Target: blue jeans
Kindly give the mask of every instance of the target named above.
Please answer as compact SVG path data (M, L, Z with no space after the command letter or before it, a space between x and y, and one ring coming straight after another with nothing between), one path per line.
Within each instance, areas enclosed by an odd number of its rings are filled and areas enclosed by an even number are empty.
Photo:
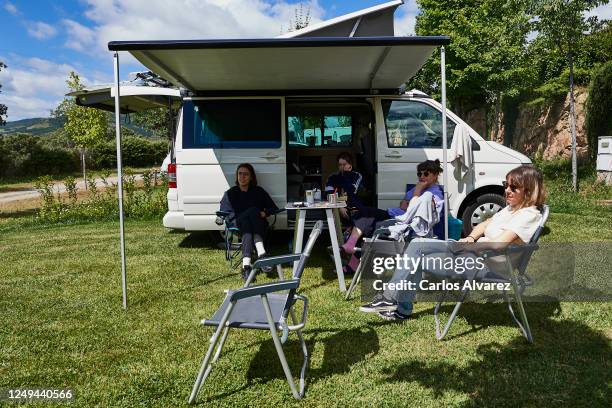
M449 241L444 241L428 238L416 238L410 242L404 253L410 259L415 259L422 258L417 268L413 272L411 264L407 268L402 264L397 267L389 283L397 284L403 281L408 282L412 282L417 288L422 279L423 263L427 264L426 270L431 273L438 276L448 276L453 272L443 268L443 259L454 258L458 256L449 250ZM412 313L414 299L416 295L416 290L404 289L406 290L391 290L387 289L383 293L385 297L396 301L398 305L398 312L408 315ZM461 257L475 257L475 255L470 253L462 253ZM472 275L479 270L474 270L464 273L467 275Z

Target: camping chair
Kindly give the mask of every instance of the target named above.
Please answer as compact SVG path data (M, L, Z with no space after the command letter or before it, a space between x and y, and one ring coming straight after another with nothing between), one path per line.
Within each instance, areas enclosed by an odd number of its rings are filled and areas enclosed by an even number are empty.
M350 300L352 293L361 280L363 269L362 265L367 265L369 261L369 257L373 255L370 251L363 251L362 260L355 272L345 296L345 300ZM377 229L374 231L371 239L364 238L364 243L371 243L380 240L390 240L388 237L389 231L388 227L389 227L397 223L395 219L391 219L380 222L377 226ZM403 244L410 241L413 237L409 228L404 234L400 236L395 247L396 253L403 253L404 248ZM433 226L433 235L441 239L444 239L444 222L439 222ZM451 229L451 225L455 222L459 223L460 221L449 215L449 230ZM406 184L406 191L411 189L416 185L412 184ZM443 191L443 187L439 185L440 191ZM442 214L444 214L444 207L442 207ZM356 248L357 251L361 251L361 248Z
M526 269L532 254L538 249L537 242L542 232L549 215L549 207L544 205L542 211L542 218L535 233L528 244L520 245L510 245L500 250L487 250L482 254L485 259L493 257L505 256L506 277L494 272L482 269L487 273L483 276L475 275L472 279L479 282L490 283L510 283L518 310L520 319L516 316L507 291L503 291L504 298L508 305L509 311L522 334L530 344L534 342L523 303L523 294L526 287L531 285L533 281L526 273ZM438 340L442 340L448 332L462 304L469 292L469 288L464 288L459 294L457 302L446 324L442 331L439 316L439 310L444 301L444 292L440 297L434 308L434 318L436 325L436 336Z
M236 269L242 263L242 245L241 241L240 230L235 223L234 213L230 211L223 211L221 210L216 212L217 219L215 221L216 224L220 226L224 226L222 245L225 253L225 258L228 262L230 270ZM286 209L282 208L270 214L273 219L268 228L272 228L275 224L277 215ZM264 238L264 241L267 237L267 234Z
M313 247L322 230L323 222L319 220L314 226L304 250L301 254L289 254L257 260L253 266L252 276L256 269L266 266L273 266L292 263L298 260L298 265L293 275L293 279L253 286L248 286L251 276L243 288L228 292L222 304L211 319L201 321L203 325L216 327L189 398L189 403L194 403L197 395L203 383L209 375L220 354L230 329L246 329L269 330L286 378L293 395L298 400L304 396L305 374L308 362L308 351L301 330L305 327L308 308L308 298L297 293L302 274ZM299 389L297 388L283 351L282 345L286 342L290 331L296 331L300 342L304 358L300 374ZM293 307L299 299L303 305L300 321L296 316ZM290 314L293 325L288 324L287 319Z

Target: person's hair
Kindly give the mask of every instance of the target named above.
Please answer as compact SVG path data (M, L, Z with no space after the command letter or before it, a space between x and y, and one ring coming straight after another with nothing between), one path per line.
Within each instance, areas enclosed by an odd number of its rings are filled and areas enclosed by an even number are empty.
M418 164L417 167L417 171L428 171L435 174L440 174L443 170L440 163L440 160L436 159L437 160L427 160Z
M337 162L341 159L345 160L347 162L352 166L353 166L353 160L352 155L348 152L340 152L342 153L338 154L336 161Z
M542 174L532 165L522 165L507 173L506 178L509 184L513 185L523 190L524 198L520 206L521 208L535 206L541 210L546 198L546 192L544 187Z
M236 170L236 172L235 185L239 185L238 180L238 173L240 168L245 168L249 170L251 177L251 179L249 185L250 187L257 186L257 179L255 171L252 165L248 163L241 163L243 164L239 164Z

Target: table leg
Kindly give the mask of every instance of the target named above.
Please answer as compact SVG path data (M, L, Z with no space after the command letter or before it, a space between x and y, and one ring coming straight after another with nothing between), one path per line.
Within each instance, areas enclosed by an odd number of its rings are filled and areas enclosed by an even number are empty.
M335 213L332 209L326 209L326 212L328 228L332 245L335 266L339 283L339 288L342 292L346 291L344 276L342 268L340 252L339 247L338 231L336 227L336 217L338 214L337 210Z
M306 211L302 211L298 209L296 211L296 223L294 237L294 253L301 253L302 251L303 240L305 225ZM298 261L295 261L293 268L294 274L298 265Z

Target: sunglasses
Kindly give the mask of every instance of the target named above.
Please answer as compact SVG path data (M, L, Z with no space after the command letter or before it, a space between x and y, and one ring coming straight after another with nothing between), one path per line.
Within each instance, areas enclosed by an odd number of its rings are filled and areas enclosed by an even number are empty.
M428 177L430 173L429 171L417 171L417 177L422 177L420 176L427 177Z
M503 181L502 184L503 188L506 189L509 187L511 191L511 192L516 193L520 188L512 184L510 184L506 181Z

